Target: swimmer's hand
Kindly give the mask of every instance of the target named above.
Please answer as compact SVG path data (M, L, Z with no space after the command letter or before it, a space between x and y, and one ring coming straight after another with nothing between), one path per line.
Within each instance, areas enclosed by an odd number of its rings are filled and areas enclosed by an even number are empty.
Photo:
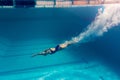
M46 55L43 51L42 53L37 53L32 55L31 57L36 57L34 56L42 55L46 56L47 54Z
M30 57L34 57L39 55L38 52L37 54L34 54Z

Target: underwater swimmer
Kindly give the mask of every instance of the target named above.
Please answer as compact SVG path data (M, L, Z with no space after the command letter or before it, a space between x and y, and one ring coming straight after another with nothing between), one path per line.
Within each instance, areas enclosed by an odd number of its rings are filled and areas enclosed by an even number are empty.
M69 44L63 43L64 44L60 44L53 48L51 48L47 49L40 53L34 54L31 56L34 57L40 55L44 55L45 56L49 54L53 54L60 50L61 50L67 47Z

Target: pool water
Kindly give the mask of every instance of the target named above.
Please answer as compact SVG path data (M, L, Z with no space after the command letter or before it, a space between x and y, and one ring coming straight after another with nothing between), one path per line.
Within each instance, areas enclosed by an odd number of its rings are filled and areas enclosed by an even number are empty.
M120 43L120 25L110 30L102 36L95 39L89 42L80 44L80 43L72 45L69 47L52 55L44 56L39 56L32 58L32 54L40 52L47 48L56 46L58 44L62 43L66 40L68 40L72 37L76 36L80 33L85 30L86 26L90 24L94 19L97 13L98 8L100 8L103 6L86 6L88 7L84 7L62 8L42 8L12 9L1 9L0 12L0 46L0 80L120 80L119 74L120 60L120 49L119 51Z

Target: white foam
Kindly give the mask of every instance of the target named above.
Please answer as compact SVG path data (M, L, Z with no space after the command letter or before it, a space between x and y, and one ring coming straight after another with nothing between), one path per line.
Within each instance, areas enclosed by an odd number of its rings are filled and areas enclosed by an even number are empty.
M72 38L71 40L63 42L66 44L70 44L79 43L77 42L81 43L86 42L90 40L96 38L94 37L102 36L104 32L106 32L110 29L118 25L119 23L120 25L120 5L118 4L111 4L107 5L104 5L104 11L102 8L98 9L98 14L96 16L94 21L89 25L88 25L86 30L78 35L78 36Z

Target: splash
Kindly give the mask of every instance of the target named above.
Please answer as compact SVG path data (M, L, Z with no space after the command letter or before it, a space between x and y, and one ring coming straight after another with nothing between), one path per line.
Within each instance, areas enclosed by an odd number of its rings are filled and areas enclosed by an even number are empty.
M79 43L77 42L82 43L86 42L90 41L90 40L95 38L96 37L104 35L102 34L109 31L108 30L116 26L120 23L120 5L118 4L111 4L109 5L104 5L104 11L102 8L98 9L98 13L95 18L95 19L91 24L87 26L86 30L78 35L79 36L74 37L70 40L69 41L65 41L64 44L70 44Z

